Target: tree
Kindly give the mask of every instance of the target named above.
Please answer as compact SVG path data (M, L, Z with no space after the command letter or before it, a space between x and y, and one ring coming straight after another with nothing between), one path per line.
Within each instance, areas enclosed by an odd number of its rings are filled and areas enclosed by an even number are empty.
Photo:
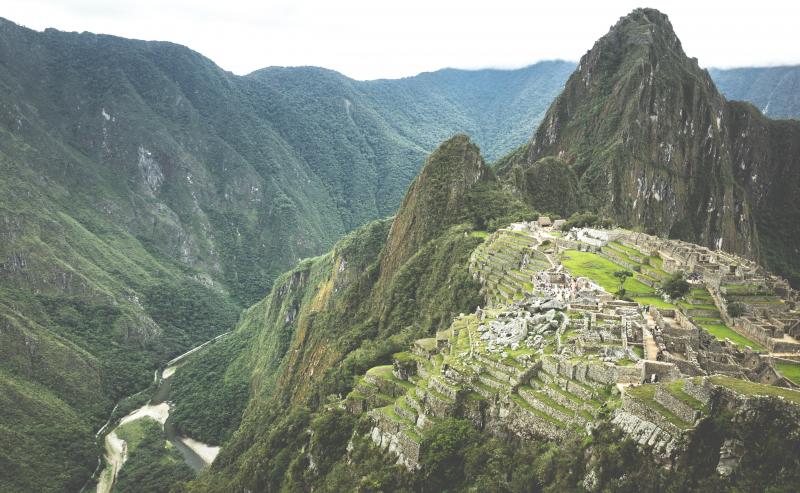
M662 290L673 299L677 299L681 298L687 294L692 286L684 279L683 273L679 272L674 274L668 279L662 283Z
M745 307L742 303L736 302L728 304L727 309L728 315L734 318L744 315L745 311Z
M625 270L621 270L613 273L614 277L618 279L619 285L618 294L623 297L625 293L624 284L628 278L633 276L632 272Z

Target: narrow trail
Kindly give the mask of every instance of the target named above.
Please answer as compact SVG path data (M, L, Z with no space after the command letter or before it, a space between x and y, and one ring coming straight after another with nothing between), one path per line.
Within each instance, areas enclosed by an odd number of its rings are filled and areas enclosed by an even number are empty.
M649 312L646 319L646 325L643 329L645 356L646 360L656 361L658 354L658 347L652 334L652 328L656 326L655 320L654 320Z
M127 459L127 446L126 442L118 437L115 431L111 431L104 439L106 452L105 456L108 464L106 468L100 476L97 486L97 493L110 493L118 475L120 470Z

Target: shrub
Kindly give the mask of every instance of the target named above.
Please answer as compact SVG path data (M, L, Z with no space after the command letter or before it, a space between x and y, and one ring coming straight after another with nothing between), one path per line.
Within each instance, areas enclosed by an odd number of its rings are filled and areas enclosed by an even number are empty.
M662 290L673 299L677 299L681 298L687 294L692 286L684 279L683 273L676 273L662 283Z
M727 311L729 316L733 318L739 317L745 314L746 310L744 304L737 302L733 302L735 303L730 303L727 307Z

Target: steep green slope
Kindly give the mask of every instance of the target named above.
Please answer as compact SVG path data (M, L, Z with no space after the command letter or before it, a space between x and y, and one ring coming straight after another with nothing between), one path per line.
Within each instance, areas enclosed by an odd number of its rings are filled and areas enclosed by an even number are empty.
M591 210L629 226L762 259L767 265L797 283L800 265L796 255L789 255L798 229L797 205L786 202L800 183L795 147L800 138L800 125L797 121L771 122L746 104L727 101L717 90L707 71L700 69L696 60L687 57L666 16L652 9L638 9L622 19L586 53L527 146L500 162L498 174L533 205L543 210L548 196L527 192L542 158L557 157L578 177L577 209ZM567 179L554 181L549 192L553 195L576 195L574 183Z
M574 63L562 61L545 61L517 70L468 70L446 69L397 80L378 80L359 83L360 88L376 102L376 108L399 133L410 137L428 151L456 132L466 132L481 148L487 161L493 161L529 139L531 130L538 124L551 101L555 98L574 67Z
M730 100L746 101L752 103L766 116L778 119L789 118L800 119L800 66L791 66L763 67L748 67L728 69L722 69L710 68L709 72L719 90Z
M10 415L1 425L11 430L58 422L61 413L70 430L84 433L71 441L78 450L58 461L57 440L24 441L2 464L3 476L22 483L1 483L0 489L31 490L27 481L39 481L39 491L73 489L87 478L94 466L92 430L99 428L116 400L147 386L154 368L175 354L234 326L237 310L265 296L277 275L298 260L326 250L346 231L393 212L427 152L427 129L406 122L402 130L389 123L399 111L392 96L381 98L365 86L333 72L316 69L269 69L241 78L225 72L195 52L169 43L135 41L87 33L35 32L0 19L0 203L0 347L3 384L40 390L19 393L23 408L38 406L42 412ZM220 387L218 399L196 414L190 401L176 415L185 418L184 428L214 442L224 440L238 422L238 410L232 409L227 424L209 426L209 416L231 398L245 399L247 392L241 376ZM442 133L466 126L459 117L441 122ZM433 113L448 115L451 107L436 95ZM207 361L206 372L223 371L214 361ZM1 445L8 450L14 441L8 434Z
M238 431L226 445L214 466L220 473L209 475L197 488L271 488L280 485L288 464L304 441L291 430L311 412L352 389L355 375L389 358L411 341L446 327L457 313L473 309L479 303L478 286L467 271L468 257L484 236L473 232L477 223L485 224L495 218L518 219L535 217L531 211L502 190L490 170L485 166L476 146L461 134L443 143L431 156L410 189L395 220L372 223L357 230L338 243L331 253L305 261L279 279L268 298L248 311L238 332L249 332L256 323L260 338L248 356L253 366L253 394Z

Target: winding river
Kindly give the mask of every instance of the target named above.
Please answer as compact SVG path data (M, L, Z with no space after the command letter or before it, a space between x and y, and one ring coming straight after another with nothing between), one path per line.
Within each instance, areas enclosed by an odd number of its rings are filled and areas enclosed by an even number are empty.
M98 468L81 491L83 493L92 479L97 479L97 493L110 493L116 479L128 456L126 443L117 435L116 430L121 426L132 421L146 417L152 418L160 423L164 431L165 438L171 442L181 454L186 464L197 472L212 463L221 449L178 434L175 424L169 418L171 405L168 399L170 392L171 377L187 358L207 345L231 334L226 332L188 351L169 361L161 372L157 370L154 375L154 382L158 383L157 389L148 403L120 419L114 428L104 436L104 444L106 465L101 472L102 458L98 460ZM111 417L107 423L96 433L98 439L106 432L111 423ZM115 405L112 415L117 408Z

